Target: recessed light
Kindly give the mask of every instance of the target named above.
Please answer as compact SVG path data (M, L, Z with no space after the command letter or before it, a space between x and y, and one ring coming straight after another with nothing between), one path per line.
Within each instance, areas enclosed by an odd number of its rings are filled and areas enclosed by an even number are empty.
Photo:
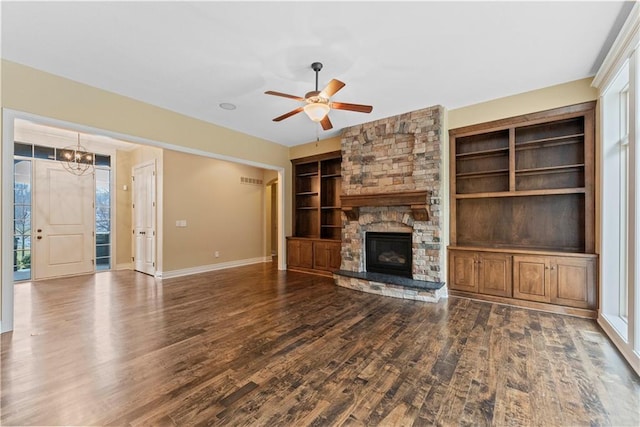
M237 108L235 104L224 102L219 104L220 108L227 110L234 110Z

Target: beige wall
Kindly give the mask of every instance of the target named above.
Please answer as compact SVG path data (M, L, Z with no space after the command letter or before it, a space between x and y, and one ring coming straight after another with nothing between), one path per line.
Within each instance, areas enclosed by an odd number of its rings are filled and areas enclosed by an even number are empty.
M183 115L139 101L44 72L2 59L2 99L2 107L133 136L163 143L190 148L246 161L284 168L286 176L290 176L289 147L277 144ZM291 212L291 183L287 179L285 193L286 212ZM286 231L291 232L290 214L285 217Z
M241 183L241 177L263 179L263 170L259 168L187 154L165 149L163 187L164 199L163 250L164 262L162 268L164 272L225 262L264 257L264 185ZM187 220L187 227L179 228L175 226L177 220ZM214 258L215 251L219 251L220 257Z
M311 142L295 146L289 149L289 159L296 159L311 156L318 154L322 154L334 151L341 151L341 136L337 136L316 142Z
M116 219L116 233L115 262L112 268L125 268L130 267L131 263L132 249L131 233L132 229L132 214L131 209L132 201L131 197L132 193L131 173L132 163L132 153L127 151L117 151L115 159L116 169L115 185L116 209L115 215ZM126 185L127 191L122 187Z
M592 78L583 79L544 88L507 97L497 99L456 109L450 110L448 114L448 130L470 125L550 109L595 100L598 95L597 90L591 86Z

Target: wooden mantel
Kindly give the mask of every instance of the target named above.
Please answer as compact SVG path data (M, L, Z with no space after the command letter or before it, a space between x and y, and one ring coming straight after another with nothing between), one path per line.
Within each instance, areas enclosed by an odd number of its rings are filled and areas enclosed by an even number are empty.
M342 209L345 213L348 219L353 221L358 219L360 207L378 207L409 206L416 221L429 221L429 212L427 200L429 196L429 191L408 191L406 192L380 193L356 195L341 195L341 202Z

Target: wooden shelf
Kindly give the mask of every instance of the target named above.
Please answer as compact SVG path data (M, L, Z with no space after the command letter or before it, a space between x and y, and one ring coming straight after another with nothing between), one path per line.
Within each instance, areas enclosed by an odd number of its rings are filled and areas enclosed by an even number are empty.
M341 174L340 173L337 173L333 174L326 174L320 176L323 178L340 178L341 176Z
M509 170L510 169L496 169L498 170L485 171L473 172L469 172L456 174L456 178L467 178L485 176L497 175L504 174L508 174Z
M295 209L302 210L316 210L319 208L317 207L309 206L306 206L302 207L298 207Z
M471 158L488 156L492 156L498 154L508 153L509 149L508 146L504 148L491 149L485 150L481 150L472 152L462 153L456 154L456 158L460 159L463 158Z
M585 187L581 187L579 188L567 188L555 189L533 190L512 191L496 192L473 193L465 194L456 194L454 199L473 199L490 198L513 197L542 196L551 195L574 194L585 194Z
M331 210L332 209L341 209L341 206L322 206L321 209Z
M301 193L296 193L296 196L309 196L318 195L318 192L299 192Z
M311 177L318 176L318 172L307 172L309 173L304 173L296 174L297 177Z
M516 174L521 175L537 174L546 173L563 173L570 172L572 168L574 170L584 168L585 164L573 164L571 165L566 165L546 167L535 168L521 169L520 170L516 169Z
M528 146L534 146L543 144L549 142L559 142L563 140L570 139L574 139L584 137L584 133L576 133L578 134L565 135L561 136L551 137L544 138L519 142L516 139L515 146L516 144L516 149ZM564 142L567 143L576 143L572 141L570 142ZM557 145L562 145L561 143Z
M489 251L502 253L523 254L556 255L586 257L596 258L597 254L586 254L575 248L549 247L530 246L518 245L488 245L481 242L464 242L454 246L450 245L448 249L471 251Z
M581 144L583 142L578 139L570 139L568 140L561 140L545 142L539 142L535 141L531 143L521 143L516 145L515 148L516 152L521 152L527 150L535 150L541 148L547 148L577 144Z
M321 227L326 228L340 228L343 226L339 225L321 225Z

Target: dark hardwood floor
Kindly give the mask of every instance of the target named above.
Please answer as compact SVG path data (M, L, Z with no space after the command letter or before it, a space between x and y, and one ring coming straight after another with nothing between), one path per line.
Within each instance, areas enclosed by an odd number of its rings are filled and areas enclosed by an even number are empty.
M593 321L456 298L432 304L371 295L337 287L331 279L298 273L279 272L265 264L161 281L128 271L15 285L16 315L15 331L1 336L1 425L260 425L271 426L378 425L634 425L640 425L640 381Z

